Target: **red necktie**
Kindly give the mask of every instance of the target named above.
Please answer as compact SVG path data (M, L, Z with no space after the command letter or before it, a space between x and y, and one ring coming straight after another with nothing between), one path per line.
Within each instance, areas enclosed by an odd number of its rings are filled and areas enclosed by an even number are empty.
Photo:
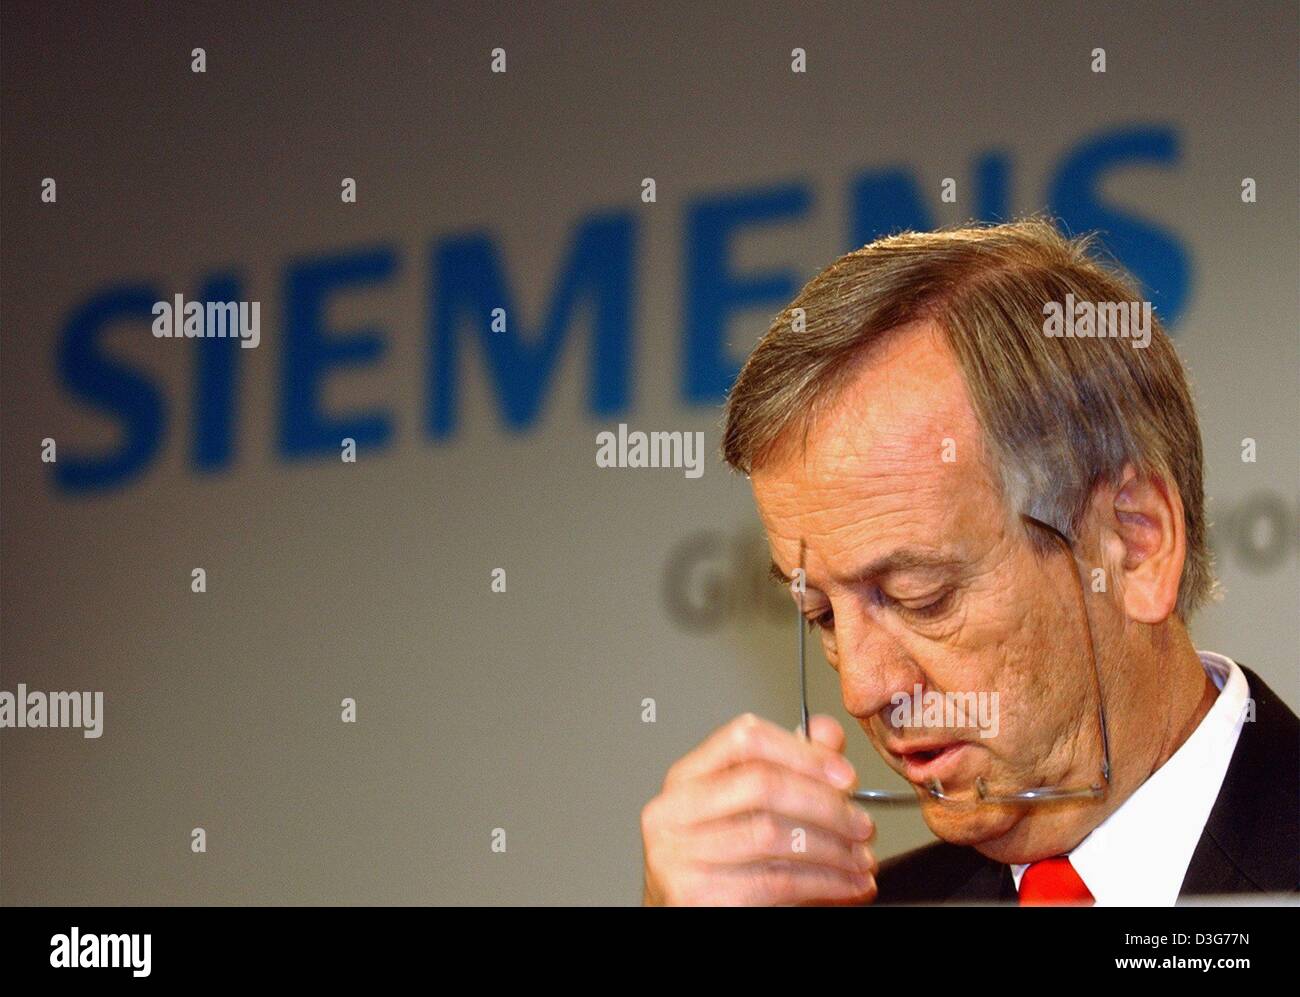
M1023 872L1019 887L1019 906L1059 905L1064 904L1091 906L1094 902L1094 898L1065 855L1031 863Z

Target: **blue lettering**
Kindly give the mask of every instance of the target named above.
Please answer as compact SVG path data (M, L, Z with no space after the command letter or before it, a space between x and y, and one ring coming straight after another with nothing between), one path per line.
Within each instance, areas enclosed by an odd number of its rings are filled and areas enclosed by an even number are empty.
M325 312L330 297L341 289L371 286L387 280L397 268L396 255L391 249L383 248L351 255L317 259L291 265L285 280L285 323L281 373L280 452L289 459L339 452L341 439L351 436L359 447L376 449L387 444L391 435L391 421L387 413L379 410L331 419L321 412L319 393L324 377L333 368L368 365L382 356L385 345L377 329L355 330L346 335L332 334L325 328Z
M191 460L195 469L205 473L225 469L233 460L239 381L239 361L246 351L240 348L240 338L196 338L190 341L195 351L193 418L191 437ZM221 302L244 300L240 285L232 276L209 278L201 294L193 300Z
M793 297L799 287L791 270L769 271L742 277L730 272L731 239L745 227L798 218L807 211L812 198L806 187L791 185L735 195L699 199L689 206L686 225L687 243L685 249L684 344L682 390L687 403L715 404L723 400L739 372L742 361L727 353L726 336L729 318L744 308L780 309Z
M577 302L585 294L593 304L588 373L589 407L594 414L608 415L627 409L631 394L632 317L636 225L629 214L594 215L578 227L540 335L530 333L516 308L494 246L485 234L470 234L443 240L433 250L434 287L429 361L432 389L428 412L428 431L433 438L444 438L456 430L458 414L459 330L464 319L476 331L498 396L505 426L517 431L529 428L537 419L556 367ZM506 309L506 331L492 333L489 318L494 308Z
M146 336L152 320L152 305L161 298L153 288L141 284L111 289L94 296L73 312L65 327L57 352L58 373L69 393L118 418L123 428L122 441L115 450L93 456L62 448L58 461L50 465L58 487L70 492L101 490L120 485L141 471L159 450L167 421L163 395L153 381L134 368L111 359L101 350L100 335L112 324L127 322L143 324Z
M901 169L867 171L859 174L851 183L849 192L850 240L852 248L856 249L878 238L906 230L926 231L933 228L933 224L913 177Z
M1077 146L1060 165L1050 188L1049 203L1071 232L1098 230L1101 243L1141 282L1143 295L1159 310L1161 320L1169 329L1177 323L1187 302L1190 286L1190 263L1187 255L1174 235L1101 203L1099 189L1107 174L1116 168L1142 162L1176 165L1179 153L1176 133L1171 129L1128 129L1089 139Z

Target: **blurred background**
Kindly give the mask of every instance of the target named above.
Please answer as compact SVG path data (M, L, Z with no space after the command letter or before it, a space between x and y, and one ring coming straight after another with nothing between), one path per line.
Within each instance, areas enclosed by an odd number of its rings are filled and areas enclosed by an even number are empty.
M829 261L885 232L1048 211L1072 234L1092 230L1139 277L1186 358L1203 424L1215 549L1226 598L1193 620L1196 644L1248 663L1295 708L1300 701L1297 667L1298 115L1296 4L405 4L8 4L0 15L2 266L0 270L0 689L103 690L104 734L7 729L0 738L0 899L9 904L638 903L641 892L640 812L673 760L734 714L750 709L793 727L798 705L789 595L764 579L768 554L746 483L717 459L724 392L772 316ZM150 304L174 297L260 301L261 345L152 337ZM597 432L703 431L705 471L597 468ZM916 813L878 811L880 855L931 840ZM813 654L813 705L840 714L837 686L818 649ZM901 785L852 732L849 753L869 784ZM207 853L191 852L193 828L207 831ZM355 464L340 459L343 437L357 441ZM343 699L356 700L356 723L341 722Z

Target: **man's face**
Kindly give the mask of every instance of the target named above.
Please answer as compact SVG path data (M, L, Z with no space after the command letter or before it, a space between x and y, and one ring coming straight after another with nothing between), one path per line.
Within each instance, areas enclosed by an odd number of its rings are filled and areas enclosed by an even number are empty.
M982 776L996 794L1052 784L1085 785L1097 781L1101 752L1086 628L1071 574L1075 563L1064 555L1038 557L1017 514L1005 506L981 443L982 434L955 358L937 326L920 322L894 330L859 366L835 403L812 425L805 451L791 445L750 477L776 566L789 578L799 566L801 540L805 546L806 615L823 621L823 648L840 679L843 702L889 765L920 788L937 776L946 792L971 801L975 776ZM1028 808L945 804L921 793L925 819L935 833L951 842L1014 849L1029 842ZM897 694L906 694L919 720L924 702L912 699L918 683L925 693L985 693L998 693L996 736L983 737L976 717L968 713L965 726L901 726ZM1055 823L1063 818L1043 812L1034 819Z

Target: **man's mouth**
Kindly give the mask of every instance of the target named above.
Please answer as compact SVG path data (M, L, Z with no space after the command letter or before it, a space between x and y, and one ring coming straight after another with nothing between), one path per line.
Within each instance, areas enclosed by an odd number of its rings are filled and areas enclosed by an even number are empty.
M969 744L962 742L949 742L940 744L910 745L901 744L888 747L890 752L898 761L904 775L909 781L924 784L937 777L942 783L951 779L961 760L969 751Z

